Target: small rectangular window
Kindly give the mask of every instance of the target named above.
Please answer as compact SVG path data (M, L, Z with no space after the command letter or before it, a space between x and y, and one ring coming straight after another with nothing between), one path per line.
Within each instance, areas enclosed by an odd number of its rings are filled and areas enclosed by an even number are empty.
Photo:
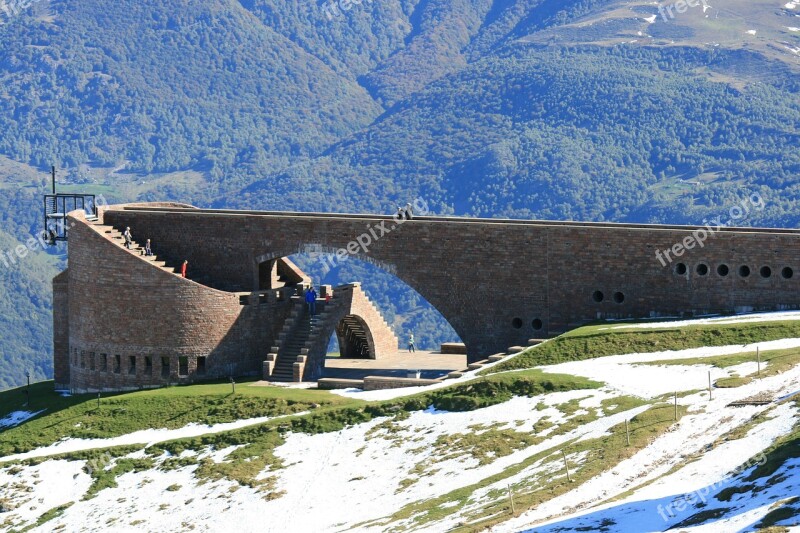
M197 358L197 374L200 375L205 375L206 373L206 356L202 356Z
M128 374L133 375L137 374L136 373L136 356L129 356L129 363Z
M119 355L115 355L114 358L114 373L119 374L121 373L121 356Z
M145 360L145 366L144 371L145 375L152 375L152 357L146 355Z
M182 356L183 357L179 357L179 376L183 377L188 376L188 357Z
M81 352L80 359L80 366L81 368L85 368L86 366L86 352L82 350Z
M170 362L169 357L161 357L161 377L164 378L168 378L170 375Z
M101 352L100 357L100 365L99 370L102 372L107 372L108 370L108 359L107 354Z
M89 363L90 369L91 371L95 371L96 364L95 360L96 356L96 352L90 352L89 355Z

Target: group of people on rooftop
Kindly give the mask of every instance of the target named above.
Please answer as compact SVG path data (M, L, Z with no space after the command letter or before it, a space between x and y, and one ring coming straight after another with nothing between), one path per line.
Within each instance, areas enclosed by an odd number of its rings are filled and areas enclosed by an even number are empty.
M405 207L398 207L396 218L399 220L411 220L414 216L413 212L413 208L411 203L407 203Z

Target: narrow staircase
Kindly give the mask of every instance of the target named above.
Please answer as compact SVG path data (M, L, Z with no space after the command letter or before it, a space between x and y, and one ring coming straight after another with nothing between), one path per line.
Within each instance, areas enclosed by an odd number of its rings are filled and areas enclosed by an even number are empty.
M152 263L154 266L158 267L167 272L173 274L179 274L180 272L178 267L169 266L165 260L160 259L155 254L150 256L145 255L144 246L140 245L136 241L132 241L131 247L129 251ZM92 225L95 229L117 243L123 248L125 248L125 240L122 232L110 225L105 225L95 221Z
M270 377L270 381L287 382L295 382L294 367L300 355L308 355L311 347L317 341L317 337L330 329L327 323L329 321L332 309L336 305L335 298L328 302L323 299L318 299L316 303L317 315L309 318L304 296L292 296L293 304L293 309L285 323L283 329L278 338L278 350L274 368Z

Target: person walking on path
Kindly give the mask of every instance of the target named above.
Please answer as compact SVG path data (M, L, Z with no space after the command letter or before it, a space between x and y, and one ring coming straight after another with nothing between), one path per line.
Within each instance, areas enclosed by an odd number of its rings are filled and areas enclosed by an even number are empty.
M126 227L126 229L124 233L123 234L125 247L130 250L132 245L132 235L130 229L130 227Z
M188 260L184 260L181 266L181 276L184 278L188 277L187 276Z
M414 352L415 354L415 346L414 335L412 332L409 337L408 346L408 352Z
M153 254L151 248L151 240L147 238L144 251L144 255L147 256L152 256Z
M315 314L315 310L317 294L312 284L306 292L305 296L305 300L308 306L309 316L313 318Z

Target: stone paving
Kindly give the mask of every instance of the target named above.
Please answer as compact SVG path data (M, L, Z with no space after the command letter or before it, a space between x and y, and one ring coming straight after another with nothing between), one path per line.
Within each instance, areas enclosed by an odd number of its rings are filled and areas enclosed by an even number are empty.
M362 379L368 375L379 376L406 377L409 371L420 370L423 378L441 377L452 371L463 370L467 368L467 355L442 354L437 351L418 351L412 354L402 350L395 355L381 358L376 360L330 357L326 357L324 376L345 379Z

